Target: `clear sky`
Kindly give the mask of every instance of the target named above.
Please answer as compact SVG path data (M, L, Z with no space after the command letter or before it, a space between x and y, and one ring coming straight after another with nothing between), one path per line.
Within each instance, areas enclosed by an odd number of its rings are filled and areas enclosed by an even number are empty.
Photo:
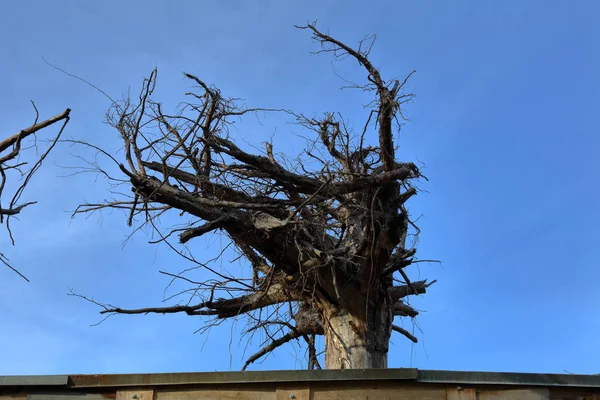
M444 265L422 265L410 274L439 280L426 295L412 302L420 310L417 346L393 335L389 366L432 369L599 373L600 333L600 270L597 259L600 235L600 146L597 117L600 106L600 3L593 1L254 1L23 1L3 2L0 15L0 109L3 135L12 134L33 121L30 99L35 101L44 118L72 107L72 120L65 135L96 142L116 151L120 145L118 135L102 122L109 101L88 86L47 66L41 57L96 84L117 98L131 86L135 90L155 65L159 70L159 95L168 104L175 105L189 88L180 72L191 72L251 106L290 108L302 112L342 111L351 118L361 117L360 95L337 89L343 84L332 70L356 80L364 76L353 65L334 63L327 57L308 54L317 48L306 33L291 27L317 18L320 27L351 45L368 33L379 35L372 58L385 77L402 77L413 69L418 71L408 86L418 95L407 111L411 121L404 127L399 157L424 162L429 180L410 204L413 215L421 215L420 257L440 259ZM130 232L121 214L70 220L70 213L82 200L103 200L107 185L91 176L58 177L70 172L59 166L78 165L67 146L59 147L24 195L24 200L40 200L13 224L18 246L12 248L3 232L1 249L31 280L31 284L0 267L0 374L95 373L235 370L241 368L245 344L229 335L240 327L225 324L204 336L193 333L203 322L187 316L117 316L92 329L99 318L95 307L66 295L70 288L100 300L128 307L159 305L167 280L157 270L179 271L188 265L164 249L147 244L148 237L140 233L123 248L123 241ZM272 135L282 151L292 151L300 145L288 125L271 121L263 126L239 124L239 139L258 144ZM305 368L297 348L284 347L253 369ZM195 254L213 255L219 243L215 238L210 246L199 240Z

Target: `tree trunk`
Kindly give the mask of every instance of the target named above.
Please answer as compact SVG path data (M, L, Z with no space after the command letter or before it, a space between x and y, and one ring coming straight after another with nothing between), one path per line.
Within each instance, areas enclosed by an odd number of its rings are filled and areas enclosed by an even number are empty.
M335 309L329 312L324 323L325 347L325 359L326 369L356 369L387 368L387 361L389 344L392 328L392 311L388 301L384 301L379 304L371 304L367 313L368 318L362 318L345 310Z

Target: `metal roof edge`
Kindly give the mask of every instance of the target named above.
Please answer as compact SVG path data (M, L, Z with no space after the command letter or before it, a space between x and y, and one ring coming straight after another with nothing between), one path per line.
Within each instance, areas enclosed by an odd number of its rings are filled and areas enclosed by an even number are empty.
M71 375L69 385L74 388L95 387L153 386L236 384L291 382L347 381L360 380L364 381L375 380L417 380L418 374L417 369L405 369L359 369L337 370L286 370L264 371L176 373L140 374L92 375Z
M418 381L424 383L432 383L466 385L485 385L532 386L586 387L591 388L596 387L600 387L600 375L555 374L547 373L529 373L507 372L481 372L459 371L429 370L418 370Z
M0 376L0 387L7 386L67 386L69 381L69 375L31 375L27 376L13 375L11 376Z
M461 385L521 386L600 388L600 375L548 374L541 373L485 372L431 370L419 370L412 368L404 369L362 369L340 370L292 370L229 372L205 372L130 374L72 375L1 376L0 377L0 387L67 387L72 389L157 386L179 386L235 384L253 384L299 382L372 381L409 381L432 384Z

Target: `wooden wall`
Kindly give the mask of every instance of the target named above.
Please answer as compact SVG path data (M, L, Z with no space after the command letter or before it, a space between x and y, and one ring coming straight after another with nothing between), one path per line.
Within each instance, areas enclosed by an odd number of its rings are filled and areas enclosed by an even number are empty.
M112 389L101 388L91 389L37 389L29 388L27 392L2 393L0 387L0 400L235 400L387 400L391 399L414 400L577 400L600 400L600 389L589 390L576 388L544 387L531 388L514 386L502 388L496 387L481 387L473 386L465 387L407 382L374 381L366 382L323 382L291 384L287 383L253 384L222 384L211 386L203 385L199 387L189 386L184 388L176 386L151 388L147 387L142 388Z

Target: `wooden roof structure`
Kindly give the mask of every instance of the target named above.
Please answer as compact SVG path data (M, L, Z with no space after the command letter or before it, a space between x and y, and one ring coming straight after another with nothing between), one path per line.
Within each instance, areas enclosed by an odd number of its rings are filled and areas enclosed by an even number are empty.
M0 376L0 400L203 400L207 399L278 400L398 399L455 400L497 400L501 399L522 400L600 400L600 375L508 373L419 370L415 369L325 370L223 372L91 375Z

